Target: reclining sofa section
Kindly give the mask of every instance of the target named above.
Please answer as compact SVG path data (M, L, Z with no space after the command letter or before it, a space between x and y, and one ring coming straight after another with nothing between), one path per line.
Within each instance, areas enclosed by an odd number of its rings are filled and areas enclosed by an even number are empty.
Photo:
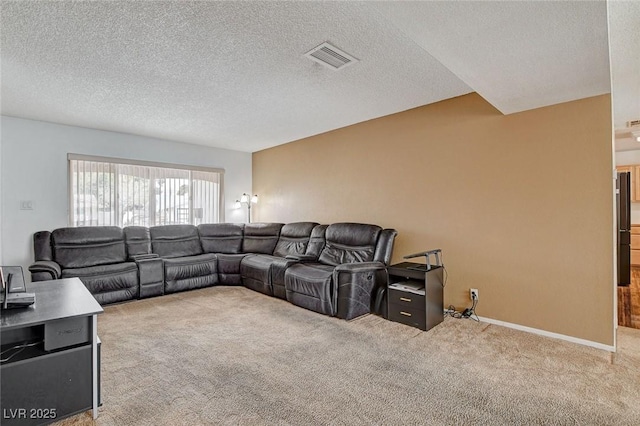
M320 313L350 319L369 312L375 290L387 281L385 266L390 262L396 231L373 225L350 223L322 225L312 222L299 222L290 224L270 223L231 224L171 225L151 227L96 227L65 228L34 233L35 262L29 267L33 282L78 276L100 304L105 304L218 285L242 285L265 294L285 299L294 304Z

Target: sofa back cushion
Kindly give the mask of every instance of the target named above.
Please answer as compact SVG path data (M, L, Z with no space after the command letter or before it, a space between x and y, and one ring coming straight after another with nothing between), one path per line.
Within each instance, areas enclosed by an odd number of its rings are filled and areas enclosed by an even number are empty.
M328 226L325 234L326 242L318 260L322 263L335 266L341 264L348 263L373 261L377 242L382 228L375 225L352 223L336 223Z
M151 242L149 228L140 226L128 226L123 229L125 238L125 242L129 259L133 256L149 254L151 253Z
M243 240L244 224L218 223L220 224L204 224L198 225L198 230L202 247L205 253L215 253L236 254L241 253Z
M275 256L284 257L288 255L302 255L306 253L306 251L312 231L318 224L314 222L296 222L298 223L285 224L281 229L279 238L273 253Z
M54 259L63 269L77 268L126 262L126 251L123 231L120 227L104 226L88 226L90 227L62 228L54 230L51 235Z
M150 229L152 252L164 258L172 258L198 255L203 253L197 228L193 225L165 225L152 227Z
M272 254L278 241L281 229L284 224L278 223L250 223L245 225L244 231L243 248L243 253L253 253Z

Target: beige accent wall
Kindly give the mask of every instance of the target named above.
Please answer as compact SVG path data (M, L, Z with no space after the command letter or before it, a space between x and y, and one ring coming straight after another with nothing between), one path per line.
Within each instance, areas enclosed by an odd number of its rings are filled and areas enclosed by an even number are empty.
M254 220L288 222L310 220L326 223L349 221L371 223L399 230L392 262L399 262L404 254L441 247L449 276L445 291L445 305L453 304L458 310L470 305L469 288L479 288L478 315L613 346L613 194L610 96L605 95L505 116L475 93L362 123L254 153L253 158L253 191L260 195L260 204L255 206Z

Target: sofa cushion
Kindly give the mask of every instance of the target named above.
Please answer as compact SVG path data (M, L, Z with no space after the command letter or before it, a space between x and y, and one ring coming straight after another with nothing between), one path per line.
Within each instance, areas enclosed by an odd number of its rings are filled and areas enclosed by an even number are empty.
M274 257L272 261L271 268L271 283L272 287L273 295L282 299L286 299L285 282L285 275L288 268L297 262L283 258L278 257Z
M300 255L305 254L312 231L318 224L314 222L298 222L284 225L281 229L279 238L273 253L275 256L284 257L288 255Z
M218 264L217 264L219 284L224 285L242 285L240 270L242 260L245 256L245 254L230 254L220 253L216 255Z
M206 253L214 253L237 254L242 252L242 244L243 240L244 224L234 224L222 223L220 224L204 224L198 225L198 230L203 250Z
M245 225L244 231L243 248L243 253L253 253L272 254L278 241L281 229L284 224L278 223L250 223Z
M240 269L243 285L248 288L271 296L273 293L271 286L270 277L271 264L274 257L270 255L253 255L249 254L242 259Z
M165 277L165 292L168 293L185 290L210 286L214 285L218 283L217 265L217 258L215 254L201 254L201 255L164 259Z
M297 262L277 256L262 254L248 254L241 262L241 270L242 282L245 287L270 295L274 295L285 300L284 278L286 269Z
M79 268L62 269L61 278L78 277L92 294L100 304L110 303L138 298L138 268L134 262L124 262L116 264L95 266Z
M203 253L197 228L192 225L166 225L162 226L156 226L150 228L151 243L153 252L164 258L175 258L189 256L199 255Z
M118 227L104 226L96 227L59 228L53 231L51 236L54 249L54 259L63 269L87 267L126 262L126 253L123 230Z
M352 223L336 223L328 226L325 233L326 242L318 260L322 263L336 266L343 263L364 262L373 261L377 241L382 228L375 225Z
M332 280L334 267L333 266L316 263L310 264L296 264L289 267L285 273L285 281L286 299L295 305L321 313L329 315L335 315L335 303L332 299L334 293Z

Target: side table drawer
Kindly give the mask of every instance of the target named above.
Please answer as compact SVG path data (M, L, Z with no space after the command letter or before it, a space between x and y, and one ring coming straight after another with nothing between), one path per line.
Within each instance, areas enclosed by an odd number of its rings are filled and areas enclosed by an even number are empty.
M425 330L426 321L425 310L423 306L421 309L412 308L398 305L394 303L389 303L388 312L388 316L389 320L415 327Z
M425 309L425 296L410 292L398 290L393 288L389 288L389 292L388 299L390 304L395 304L402 307L417 309L424 311Z

